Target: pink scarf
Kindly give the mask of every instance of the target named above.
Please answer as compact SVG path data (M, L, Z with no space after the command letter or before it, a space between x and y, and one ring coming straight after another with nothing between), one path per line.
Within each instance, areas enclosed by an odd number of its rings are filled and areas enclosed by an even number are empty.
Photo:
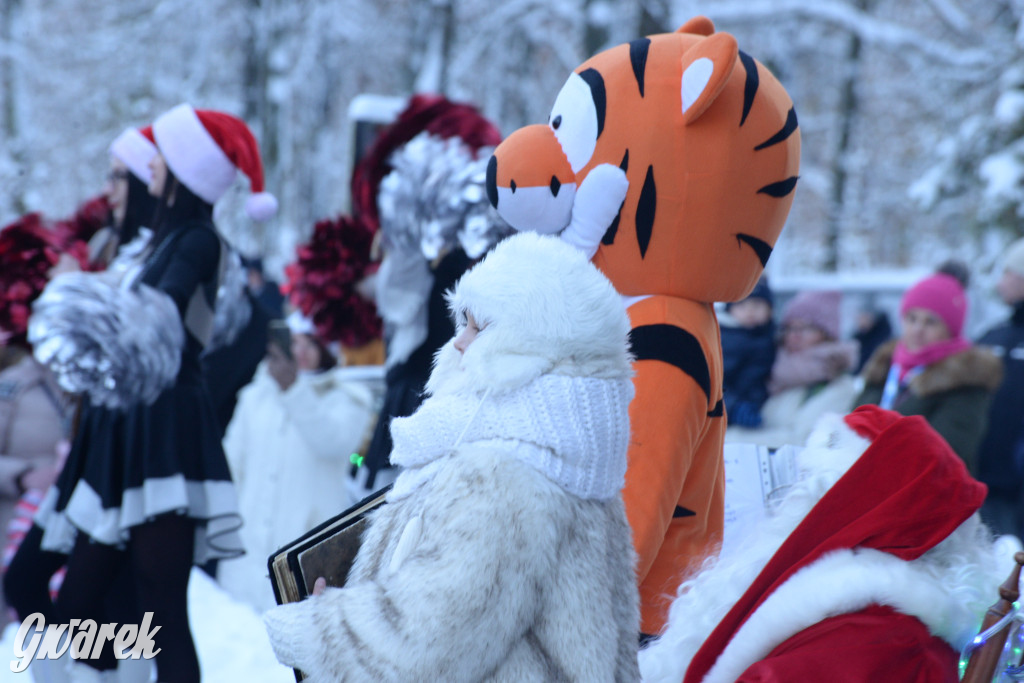
M898 342L893 355L893 364L900 367L899 381L902 385L906 373L915 368L929 366L948 357L964 351L971 347L971 343L961 337L956 337L951 339L930 345L913 352L908 351L902 341Z

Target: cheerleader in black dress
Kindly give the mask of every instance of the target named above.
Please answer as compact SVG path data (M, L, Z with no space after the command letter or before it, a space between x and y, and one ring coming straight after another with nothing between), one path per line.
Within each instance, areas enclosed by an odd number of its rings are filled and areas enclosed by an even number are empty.
M148 187L152 174L147 165L156 151L151 126L140 129L128 128L110 145L110 169L104 191L110 211L109 225L99 230L90 242L89 264L92 271L110 267L116 268L127 259L110 264L111 258L118 248L138 238L140 230L151 223L158 201L148 193ZM22 621L34 614L42 614L46 624L59 622L50 594L50 578L66 564L72 544L68 542L61 551L45 550L41 547L43 528L33 524L20 544L4 576L3 586L6 600ZM103 623L138 623L142 618L137 613L134 588L123 573L118 580L118 590L108 595L105 604L106 616ZM109 671L119 666L109 643L92 663L98 670ZM36 679L50 680L42 668L63 668L64 661L37 660L31 665ZM83 411L100 410L89 406L87 400Z
M241 554L240 523L234 489L220 441L220 430L200 365L200 355L213 330L214 307L228 251L212 224L213 204L233 183L236 168L246 173L256 193L246 204L253 218L269 217L277 205L262 191L262 170L255 141L244 123L231 115L179 106L157 119L153 127L159 153L152 159L150 193L159 197L152 238L133 263L114 272L118 278L74 273L70 282L54 279L33 315L36 351L66 382L86 391L89 407L83 411L66 467L41 507L37 522L43 527L42 548L70 551L67 575L57 599L57 614L62 623L102 615L102 601L125 563L137 588L139 611L153 613L152 624L158 626L156 663L159 681L199 681L199 667L187 617L187 586L191 565ZM57 347L73 347L73 361Z

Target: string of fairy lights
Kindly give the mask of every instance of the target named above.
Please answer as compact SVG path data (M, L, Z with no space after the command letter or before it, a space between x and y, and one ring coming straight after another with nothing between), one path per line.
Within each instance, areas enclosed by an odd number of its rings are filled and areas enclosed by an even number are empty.
M1014 602L1010 611L997 622L976 636L961 649L959 664L959 676L963 677L972 652L984 645L989 639L1007 627L1011 627L1011 632L1004 646L997 668L997 676L993 681L1024 681L1024 665L1021 665L1021 656L1024 651L1024 628L1020 628L1024 621L1024 613L1019 602Z

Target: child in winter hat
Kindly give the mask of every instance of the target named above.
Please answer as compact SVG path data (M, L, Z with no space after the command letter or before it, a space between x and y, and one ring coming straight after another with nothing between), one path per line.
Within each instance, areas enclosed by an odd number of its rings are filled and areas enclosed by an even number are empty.
M774 298L766 276L762 275L751 294L744 300L726 306L726 314L719 317L724 370L723 387L724 401L729 424L752 428L762 426L761 409L768 397L767 383L770 376L776 353L776 329L772 318Z
M841 298L841 291L806 291L798 294L785 306L782 317L781 324L784 334L788 327L804 324L809 324L821 331L827 340L835 340L839 338L840 332L840 320L839 313Z
M266 221L277 212L277 200L264 190L263 168L257 143L246 123L235 116L218 111L194 109L190 104L181 104L162 115L153 123L153 131L156 144L168 167L178 180L198 197L210 205L215 204L232 185L239 170L248 177L253 194L246 199L246 213L255 220Z
M856 361L857 347L855 342L839 341L841 291L807 291L799 294L790 301L784 309L781 322L782 340L773 368L769 388L770 394L777 394L790 389L799 388L815 390L848 372Z

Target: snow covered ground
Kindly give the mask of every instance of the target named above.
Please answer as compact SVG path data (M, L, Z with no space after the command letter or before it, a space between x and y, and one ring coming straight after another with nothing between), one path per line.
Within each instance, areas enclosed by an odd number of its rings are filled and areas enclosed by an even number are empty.
M204 683L236 683L241 680L250 683L294 683L293 671L277 662L259 616L250 606L236 601L203 572L193 568L189 590L189 605L193 635L197 646ZM0 644L0 683L34 683L30 671L20 674L11 673L9 660L14 658L14 643L18 625L12 624L4 632Z

